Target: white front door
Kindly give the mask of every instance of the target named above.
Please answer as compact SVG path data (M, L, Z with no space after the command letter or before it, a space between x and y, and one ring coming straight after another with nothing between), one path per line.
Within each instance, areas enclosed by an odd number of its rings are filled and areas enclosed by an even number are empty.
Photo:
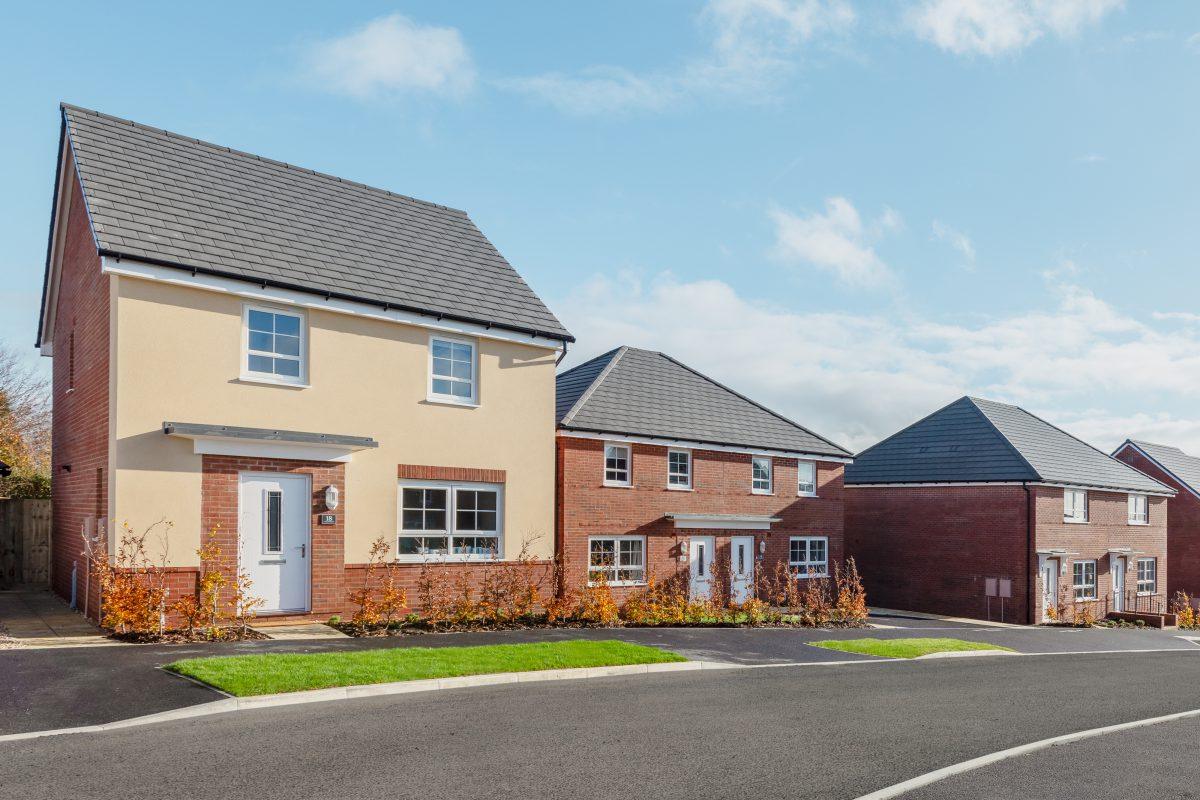
M1125 580L1126 564L1126 557L1110 557L1110 569L1112 577L1112 593L1113 597L1112 610L1118 612L1124 611Z
M711 594L712 566L714 557L715 543L714 537L708 536L691 537L689 542L690 586L690 598L695 599L709 599Z
M740 604L751 598L753 589L754 577L754 540L752 536L736 536L731 538L731 551L730 586L731 602Z
M1041 569L1043 621L1051 621L1050 610L1057 609L1058 595L1059 559L1048 558L1043 561Z
M307 612L309 608L311 490L308 476L264 473L242 473L239 477L239 562L253 583L249 594L265 599L261 612Z

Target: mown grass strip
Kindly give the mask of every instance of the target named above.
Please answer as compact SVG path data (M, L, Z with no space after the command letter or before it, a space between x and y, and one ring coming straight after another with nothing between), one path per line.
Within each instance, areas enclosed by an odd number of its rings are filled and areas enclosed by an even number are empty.
M986 643L947 638L902 638L894 639L860 638L848 640L832 640L813 642L814 646L852 653L891 658L913 658L933 653L990 650L1012 651L1009 648Z
M273 653L188 659L171 663L166 669L200 681L238 697L358 685L484 674L687 661L683 657L669 651L613 640L571 640L558 642L460 647L414 647L308 654Z

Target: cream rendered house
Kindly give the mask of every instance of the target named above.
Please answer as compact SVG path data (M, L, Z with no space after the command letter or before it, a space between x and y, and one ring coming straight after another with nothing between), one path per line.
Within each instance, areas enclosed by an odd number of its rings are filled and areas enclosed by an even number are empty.
M250 572L268 614L325 616L342 611L373 540L383 535L411 576L425 560L456 562L469 572L488 559L512 559L521 549L546 562L553 557L555 363L572 337L465 213L79 108L65 106L38 345L54 362L54 589L95 613L95 586L86 597L82 537L129 526L138 531L166 519L173 593L194 591L202 533L216 529L223 552Z

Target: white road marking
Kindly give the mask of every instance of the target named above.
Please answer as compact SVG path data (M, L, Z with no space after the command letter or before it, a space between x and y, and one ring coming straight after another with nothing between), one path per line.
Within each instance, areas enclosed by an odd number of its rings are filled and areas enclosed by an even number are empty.
M887 800L930 785L939 781L1003 761L1059 745L1071 743L1113 733L1200 716L1200 708L1161 716L1080 731L1036 741L992 753L942 768L861 796L855 800Z

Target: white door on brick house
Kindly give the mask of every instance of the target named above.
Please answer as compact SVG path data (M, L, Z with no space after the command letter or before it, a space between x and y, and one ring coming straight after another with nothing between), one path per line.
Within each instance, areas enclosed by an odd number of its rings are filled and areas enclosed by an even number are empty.
M1058 596L1059 560L1055 558L1045 558L1041 566L1042 602L1042 622L1051 621L1050 609L1057 609Z
M736 536L731 538L730 567L730 587L731 601L735 603L743 603L752 596L754 580L754 540L752 536Z
M1112 580L1112 610L1118 612L1124 611L1125 581L1125 575L1127 563L1124 556L1110 556L1110 569Z
M715 545L715 539L711 536L694 536L689 539L690 595L691 599L707 599L711 596L712 573Z
M310 558L311 489L309 476L265 473L240 473L239 481L239 562L252 582L249 594L266 600L259 612L307 612L310 607Z

